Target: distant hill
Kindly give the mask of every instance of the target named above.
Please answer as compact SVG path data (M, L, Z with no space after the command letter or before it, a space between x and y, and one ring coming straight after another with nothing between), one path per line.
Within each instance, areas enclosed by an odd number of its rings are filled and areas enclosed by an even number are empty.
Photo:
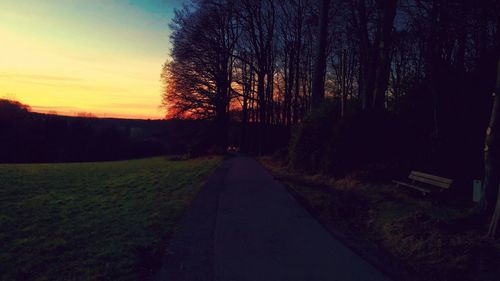
M0 162L7 163L40 162L63 162L100 161L126 159L168 154L187 154L194 155L201 154L207 151L211 145L212 135L211 122L199 120L146 120L63 116L30 112L30 107L14 101L0 100Z

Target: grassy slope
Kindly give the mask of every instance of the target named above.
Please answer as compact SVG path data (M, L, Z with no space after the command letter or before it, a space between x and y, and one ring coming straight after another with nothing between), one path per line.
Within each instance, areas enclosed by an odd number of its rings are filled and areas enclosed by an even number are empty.
M412 277L417 280L498 280L500 261L500 246L483 239L481 230L470 228L462 224L457 226L452 223L465 215L466 209L449 207L438 201L411 196L392 185L371 183L360 181L353 177L336 180L319 176L304 176L290 171L268 158L262 158L261 162L277 177L282 181L318 216L319 220L333 227L336 231L351 240L351 244L355 244L373 248L386 253L391 256L409 270Z
M161 247L161 243L172 232L176 220L197 191L206 177L220 162L219 158L182 161L167 161L162 157L137 160L114 162L57 164L0 165L0 280L24 279L37 280L135 280L142 263Z

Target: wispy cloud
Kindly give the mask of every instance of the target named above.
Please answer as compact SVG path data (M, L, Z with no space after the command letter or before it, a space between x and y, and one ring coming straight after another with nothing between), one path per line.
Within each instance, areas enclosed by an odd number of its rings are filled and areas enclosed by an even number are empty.
M49 86L53 87L75 89L87 91L117 93L127 90L123 87L117 87L117 86L89 83L83 79L74 77L66 76L49 75L27 74L18 74L0 73L0 80L5 79L10 81L14 81L21 82L25 84L31 84ZM122 96L121 94L117 94L117 96Z
M141 109L146 108L151 106L151 104L149 103L109 103L105 104L99 105L106 108L121 109Z
M0 78L11 79L22 80L43 81L81 81L81 79L75 77L61 76L48 75L30 74L18 74L0 73Z
M82 109L78 107L66 106L41 106L33 105L35 106L31 106L31 107L34 111L41 112L55 111L62 112L73 112L82 111Z

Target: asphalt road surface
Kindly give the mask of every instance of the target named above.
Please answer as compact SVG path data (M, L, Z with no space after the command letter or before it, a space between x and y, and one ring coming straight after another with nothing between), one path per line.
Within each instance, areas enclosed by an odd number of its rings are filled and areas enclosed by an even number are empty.
M309 281L319 280L338 281L368 281L389 280L387 277L336 239L290 196L283 185L278 182L256 161L249 157L237 156L225 160L210 178L198 195L182 220L163 261L163 266L154 279L159 280L192 281L205 280L228 281L290 281L294 280Z

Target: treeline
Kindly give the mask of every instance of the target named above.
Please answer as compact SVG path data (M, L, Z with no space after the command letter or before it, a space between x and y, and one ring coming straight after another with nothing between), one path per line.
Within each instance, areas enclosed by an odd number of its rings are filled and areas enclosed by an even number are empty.
M227 143L225 130L231 118L241 121L244 135L247 124L257 124L261 129L255 143L246 143L248 137L242 137L241 146L257 152L266 152L267 134L270 126L293 127L302 121L313 105L322 105L325 98L331 101L335 118L371 111L385 111L396 115L421 136L427 151L444 154L439 158L450 158L463 145L480 149L491 102L490 95L494 88L496 60L500 51L500 5L498 1L370 0L192 0L177 12L171 25L172 57L164 66L163 78L166 84L164 103L168 107L170 116L214 119L219 125L221 147ZM332 130L325 123L324 130ZM475 154L469 150L461 153Z
M0 163L66 162L118 160L163 155L178 155L192 157L203 155L213 150L214 134L213 124L209 121L195 120L137 120L85 117L71 117L36 113L30 111L30 107L16 101L0 99Z

